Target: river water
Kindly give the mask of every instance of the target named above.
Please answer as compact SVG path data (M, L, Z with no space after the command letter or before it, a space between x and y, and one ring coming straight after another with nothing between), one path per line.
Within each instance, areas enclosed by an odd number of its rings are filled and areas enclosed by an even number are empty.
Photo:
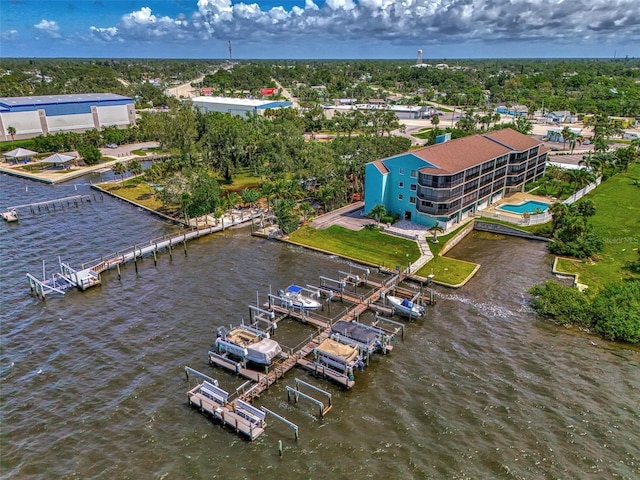
M300 426L300 439L296 442L290 429L272 419L264 435L254 442L242 440L187 405L185 364L217 378L230 391L241 381L206 364L206 353L214 340L217 326L245 319L256 294L293 283L317 284L319 275L331 276L348 267L344 261L276 242L251 237L247 229L233 230L191 242L186 256L182 250L143 261L137 274L132 264L123 268L121 280L115 271L104 272L102 287L39 301L30 294L24 273L41 274L43 259L53 272L59 256L75 265L171 232L175 228L129 205L109 199L49 213L23 215L19 224L0 224L2 310L0 340L1 421L0 478L210 479L333 478L411 479L442 478L603 479L640 477L640 380L638 351L574 330L559 328L536 318L529 310L527 288L549 277L551 259L542 243L482 234L467 237L449 255L483 264L476 277L461 290L436 289L441 298L422 320L407 325L404 341L398 340L390 356L377 356L365 371L357 373L355 387L347 392L296 369L255 402L277 411ZM83 182L56 187L0 176L0 207L91 192ZM333 409L319 421L312 404L288 404L285 387L299 377L333 393ZM306 336L306 328L293 322L284 325L284 334ZM283 441L284 455L279 459L277 443Z

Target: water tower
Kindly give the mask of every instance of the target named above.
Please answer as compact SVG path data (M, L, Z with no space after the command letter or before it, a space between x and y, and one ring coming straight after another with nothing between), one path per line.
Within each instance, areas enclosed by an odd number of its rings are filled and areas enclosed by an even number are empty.
M422 58L423 53L422 49L418 49L417 54L417 65L422 65L423 61L423 56Z

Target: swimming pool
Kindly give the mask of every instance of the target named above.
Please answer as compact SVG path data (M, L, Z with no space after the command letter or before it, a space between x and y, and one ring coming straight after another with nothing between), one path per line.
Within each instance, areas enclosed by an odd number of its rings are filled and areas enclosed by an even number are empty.
M516 204L504 204L497 207L497 209L517 214L532 213L536 212L538 209L543 212L547 210L550 204L544 202L532 200L525 201L527 202Z

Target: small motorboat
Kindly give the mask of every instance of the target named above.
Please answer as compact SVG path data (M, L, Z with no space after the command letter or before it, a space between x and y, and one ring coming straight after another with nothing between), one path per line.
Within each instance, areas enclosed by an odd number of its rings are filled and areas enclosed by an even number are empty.
M19 219L17 211L15 209L11 209L1 213L2 218L6 221L9 222L17 222Z
M388 295L386 297L389 303L395 312L399 314L411 317L421 317L424 313L424 307L412 302L406 298L399 297Z
M279 297L283 300L283 306L300 308L304 310L315 310L322 307L322 303L315 299L302 293L304 289L303 287L296 285L291 285L285 290L278 290Z

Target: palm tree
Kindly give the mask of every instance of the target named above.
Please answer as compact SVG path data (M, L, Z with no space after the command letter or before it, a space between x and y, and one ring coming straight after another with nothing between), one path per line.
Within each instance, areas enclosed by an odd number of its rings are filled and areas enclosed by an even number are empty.
M242 202L242 198L238 193L234 192L231 192L226 195L227 206L228 204L228 209L232 209L237 205Z
M577 205L578 211L583 218L584 225L586 226L587 218L593 216L596 212L596 208L594 203L590 200L585 200L581 202Z
M370 211L368 215L368 216L373 218L376 222L378 225L381 219L381 218L387 215L387 211L384 205L380 204L378 204L373 207Z
M566 146L566 142L569 138L572 133L571 129L567 126L566 126L562 129L561 134L561 135L563 139L563 150L564 150Z
M260 191L255 189L245 188L242 193L242 199L245 203L249 203L251 209L254 209L254 204L259 200L261 195Z
M313 207L312 206L309 202L306 201L301 203L298 207L299 211L302 213L303 217L303 222L307 221L308 214L314 211Z
M594 172L595 175L599 175L603 166L602 162L597 156L593 156L592 152L588 152L588 154L582 157L578 164L585 167L590 170Z
M136 160L132 160L126 164L126 168L132 176L136 176L141 174L143 172L143 168L140 162Z
M563 217L569 212L569 206L561 202L556 202L549 207L549 210L552 215L553 230L555 231L559 226L562 221Z
M111 169L115 176L116 175L120 175L121 177L121 185L123 185L124 181L124 175L127 170L127 168L124 164L120 162L116 162L116 163L112 165Z
M438 243L437 234L440 233L444 232L444 229L441 227L436 223L436 224L428 229L428 231L432 233L433 237L432 238L432 242L434 243Z
M569 182L574 185L574 192L582 188L595 180L594 174L584 168L579 168L581 169L567 170L566 177Z
M14 141L14 137L16 133L16 131L15 127L11 126L8 126L7 129L7 133L11 136L12 140L13 141Z
M570 152L572 155L575 148L577 139L578 139L578 135L572 131L571 131L568 137L568 139L570 147Z
M438 115L433 115L430 120L431 124L435 127L434 128L436 135L438 134L438 126L440 122L440 119Z

